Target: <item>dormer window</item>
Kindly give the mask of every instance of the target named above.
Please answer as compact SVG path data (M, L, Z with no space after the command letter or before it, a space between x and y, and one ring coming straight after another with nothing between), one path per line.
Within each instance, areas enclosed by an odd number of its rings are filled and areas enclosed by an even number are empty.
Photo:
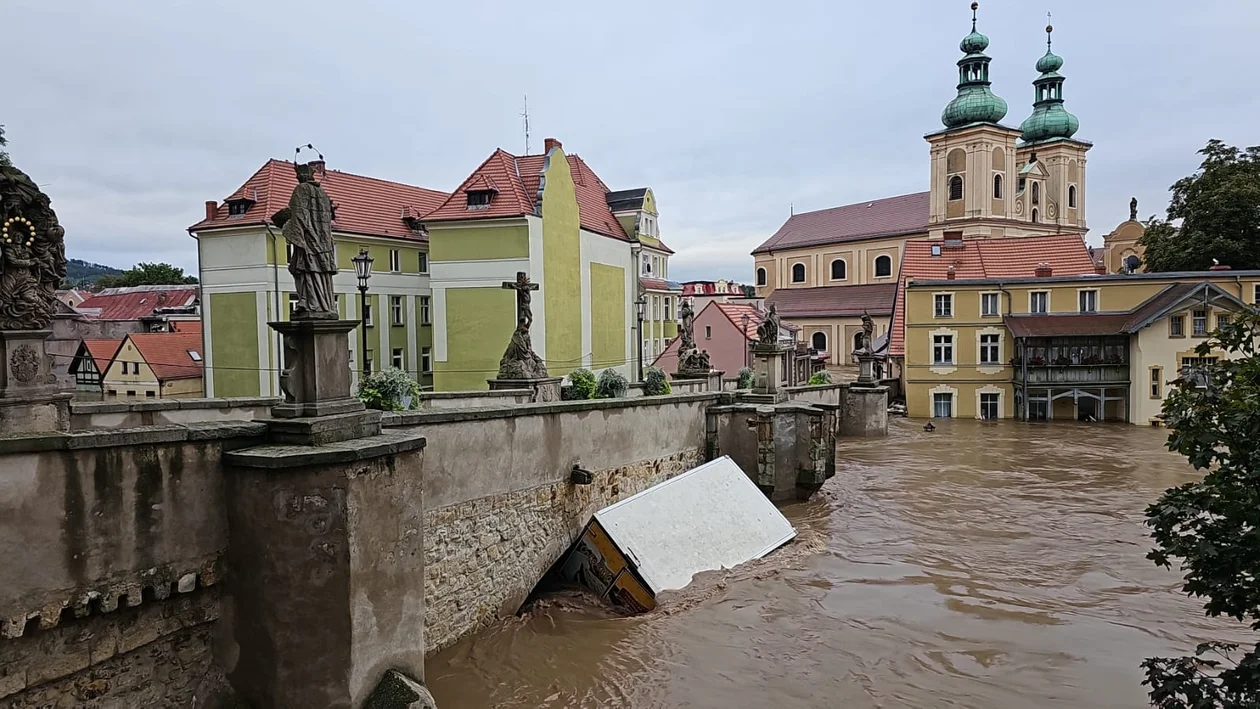
M495 193L493 190L476 190L467 192L467 209L472 210L481 210L488 209Z
M255 202L250 199L243 198L228 201L229 216L241 216L246 214L248 210Z

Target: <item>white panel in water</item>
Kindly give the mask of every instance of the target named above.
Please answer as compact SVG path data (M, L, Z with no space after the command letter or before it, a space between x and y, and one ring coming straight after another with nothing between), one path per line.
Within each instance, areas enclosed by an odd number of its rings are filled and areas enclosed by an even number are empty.
M796 536L796 530L736 464L726 455L598 511L595 516L611 538L636 567L654 593L686 587L695 573L731 567L764 556Z

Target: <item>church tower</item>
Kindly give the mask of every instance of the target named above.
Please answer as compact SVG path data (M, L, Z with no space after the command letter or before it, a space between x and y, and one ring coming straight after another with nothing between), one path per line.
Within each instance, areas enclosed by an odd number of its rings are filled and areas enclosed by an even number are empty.
M1086 153L1093 145L1073 138L1079 127L1079 120L1064 107L1063 86L1066 78L1058 73L1065 61L1052 51L1053 26L1047 25L1047 53L1035 64L1040 76L1034 81L1035 97L1033 113L1022 123L1018 150L1019 170L1015 191L1014 218L1027 223L1025 228L1040 233L1053 232L1085 233Z
M959 77L958 94L944 109L941 119L946 129L925 136L931 147L930 238L1005 236L1005 221L1012 219L1015 203L1012 183L1017 171L1016 146L1021 131L1000 124L1007 112L1007 103L992 92L989 72L990 58L985 53L990 39L977 30L977 1L970 6L973 12L972 31L961 41L960 48L964 55L958 62Z

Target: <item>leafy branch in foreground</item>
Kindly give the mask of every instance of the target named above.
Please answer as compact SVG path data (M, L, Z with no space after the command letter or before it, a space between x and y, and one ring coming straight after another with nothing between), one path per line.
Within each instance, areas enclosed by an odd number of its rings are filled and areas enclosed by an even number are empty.
M1223 327L1195 349L1200 358L1218 357L1223 351L1230 356L1183 374L1163 406L1163 417L1170 431L1167 448L1185 456L1196 469L1206 471L1202 480L1169 489L1145 513L1156 546L1147 557L1167 569L1176 561L1184 574L1183 591L1192 597L1204 598L1207 617L1227 616L1247 624L1252 631L1260 630L1260 473L1260 360L1256 351L1256 338L1260 333L1260 311L1250 310ZM1165 709L1243 708L1260 706L1260 643L1248 649L1230 643L1210 642L1199 645L1194 656L1177 658L1148 658L1143 664L1152 705Z

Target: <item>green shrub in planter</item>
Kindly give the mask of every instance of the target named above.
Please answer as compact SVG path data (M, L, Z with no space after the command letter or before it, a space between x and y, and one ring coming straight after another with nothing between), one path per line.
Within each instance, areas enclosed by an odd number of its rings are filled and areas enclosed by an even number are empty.
M831 374L826 370L821 370L813 374L808 381L808 386L816 386L833 384Z
M596 388L596 398L618 398L625 397L628 389L628 382L624 376L614 369L606 369L600 373Z
M644 377L644 396L657 396L670 394L672 390L665 373L662 369L655 367L649 367L645 370Z
M390 367L371 374L360 381L357 393L358 398L369 408L385 411L400 411L419 407L420 399L420 385L400 369Z
M745 367L738 371L737 389L750 389L753 387L755 374L753 369Z
M591 370L584 368L579 368L572 371L569 375L569 386L564 388L570 400L585 400L594 398L597 384L595 376Z

